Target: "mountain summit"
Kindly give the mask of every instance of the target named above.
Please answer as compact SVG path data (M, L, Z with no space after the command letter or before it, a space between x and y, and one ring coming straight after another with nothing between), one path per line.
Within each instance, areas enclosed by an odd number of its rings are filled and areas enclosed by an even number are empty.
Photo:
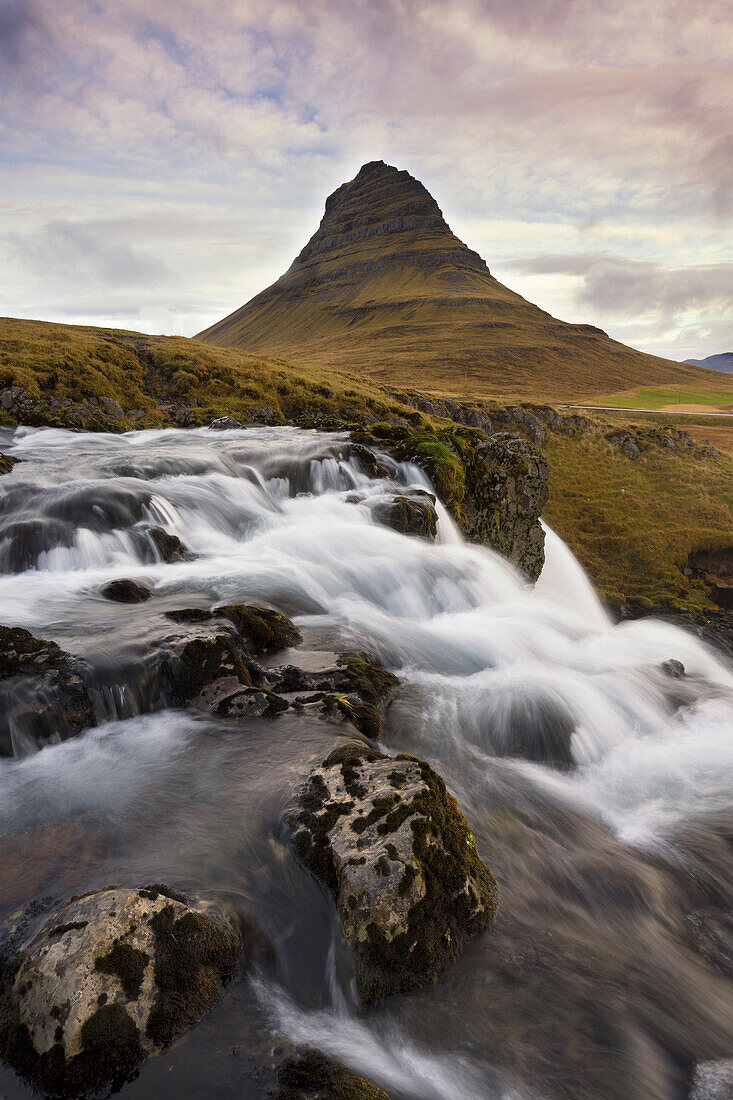
M629 349L593 326L562 323L494 279L483 259L455 236L427 188L407 172L375 160L364 165L355 177L328 196L320 226L287 271L278 281L198 337L210 343L283 356L290 360L370 375L384 383L450 393L536 395L542 391L548 399L582 399L646 383L675 383L699 378L702 372Z

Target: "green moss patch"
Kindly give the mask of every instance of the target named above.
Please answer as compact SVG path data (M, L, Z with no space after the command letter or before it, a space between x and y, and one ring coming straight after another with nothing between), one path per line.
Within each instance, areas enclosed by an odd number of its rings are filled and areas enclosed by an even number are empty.
M241 944L234 932L201 914L189 911L176 919L173 905L168 905L149 920L155 935L154 977L157 993L146 1026L146 1033L157 1046L165 1046L186 1028L195 1022L219 1000L224 985L233 975Z
M280 1091L276 1100L361 1100L390 1100L388 1094L364 1078L352 1072L341 1064L314 1051L290 1060L281 1067L278 1075Z
M236 604L215 609L215 613L225 616L233 623L239 633L256 651L265 652L296 646L302 642L302 636L300 632L288 618L280 613L271 609L241 604Z
M95 957L95 969L101 972L115 975L120 981L124 992L128 998L135 999L139 996L145 971L150 961L149 955L145 952L116 940L111 950L104 955Z

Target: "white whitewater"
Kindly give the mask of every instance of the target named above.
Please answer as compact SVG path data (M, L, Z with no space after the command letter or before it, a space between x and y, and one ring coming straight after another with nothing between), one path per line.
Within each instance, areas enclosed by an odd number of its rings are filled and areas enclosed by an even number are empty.
M570 551L554 532L546 528L546 566L534 590L496 553L464 543L442 504L437 544L403 536L373 522L370 505L394 491L394 482L370 480L348 453L346 438L286 428L253 428L229 432L160 430L108 436L22 428L3 449L22 461L0 483L0 505L16 524L47 517L50 534L27 567L0 575L0 618L90 656L113 645L119 622L143 624L159 599L166 607L264 601L288 613L302 627L337 628L344 647L368 651L399 676L403 685L387 714L386 749L413 752L434 763L459 798L479 807L497 760L544 796L595 821L630 847L664 851L680 826L731 809L733 785L733 670L694 636L655 619L614 625ZM480 1061L430 1052L386 1020L363 1021L341 1003L314 1011L297 1006L286 992L262 981L260 998L279 1028L299 1041L312 1042L405 1095L426 1098L529 1097ZM83 739L0 769L0 788L15 813L19 796L53 799L53 778L74 804L85 801L78 779L85 751L102 776L107 732L103 729ZM181 753L180 730L170 736L170 714L115 725L114 738L129 736L128 768L157 770L162 755ZM141 580L155 590L150 605L121 611L98 596L99 586L119 576ZM144 543L151 523L181 538L191 559L166 565ZM425 476L415 467L390 463L402 487L430 488ZM687 676L674 681L662 666L671 659L683 662ZM7 530L0 544L0 561L19 551ZM112 490L124 495L125 505L107 509L104 501ZM562 744L569 745L570 759L557 766ZM95 797L108 797L104 782Z

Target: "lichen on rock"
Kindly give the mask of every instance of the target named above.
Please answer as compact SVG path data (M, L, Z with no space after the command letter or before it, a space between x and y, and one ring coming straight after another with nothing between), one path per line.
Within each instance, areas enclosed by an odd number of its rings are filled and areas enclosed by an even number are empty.
M163 1047L204 1014L222 995L224 983L231 977L243 943L238 925L222 912L204 912L167 887L158 885L140 890L111 888L74 898L56 911L19 953L10 969L0 1001L0 1053L19 1074L50 1095L76 1097L119 1086L149 1054Z
M340 1063L317 1052L307 1052L291 1059L280 1067L278 1076L280 1089L276 1100L391 1100L388 1094L365 1078L353 1072Z
M493 919L498 895L496 883L478 854L471 831L441 778L425 763L409 756L389 757L354 741L336 748L312 773L299 795L299 807L293 818L295 849L302 861L334 894L346 939L354 951L357 987L364 1004L386 995L429 982L460 953L466 941Z

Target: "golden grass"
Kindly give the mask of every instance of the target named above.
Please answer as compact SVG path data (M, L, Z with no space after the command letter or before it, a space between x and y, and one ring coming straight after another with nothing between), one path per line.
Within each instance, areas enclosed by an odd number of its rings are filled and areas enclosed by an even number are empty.
M672 454L652 447L634 462L608 443L597 427L577 437L549 434L543 449L551 466L550 497L544 514L552 527L569 543L603 597L617 603L630 598L647 600L654 604L669 602L700 608L711 606L704 582L685 578L682 569L691 550L722 547L733 544L733 457L725 454L717 460L696 458L686 448Z
M162 406L181 403L191 408L196 423L226 414L245 419L268 405L275 419L333 418L342 420L418 416L374 381L324 367L303 368L278 359L225 349L178 337L156 337L131 332L0 318L0 390L17 384L36 397L79 401L103 395L117 400L126 411L143 410L143 427L166 422ZM703 583L687 582L680 570L690 550L733 544L733 457L727 453L718 461L694 458L685 448L674 455L653 447L634 463L605 441L598 418L616 423L675 424L724 447L715 433L729 431L709 417L678 418L616 412L592 417L588 431L572 437L549 432L543 448L551 465L550 499L546 511L548 522L566 539L606 599L644 598L653 602L678 601L697 608L710 605ZM410 389L420 385L418 372L409 374ZM537 387L531 397L543 401L542 387Z

